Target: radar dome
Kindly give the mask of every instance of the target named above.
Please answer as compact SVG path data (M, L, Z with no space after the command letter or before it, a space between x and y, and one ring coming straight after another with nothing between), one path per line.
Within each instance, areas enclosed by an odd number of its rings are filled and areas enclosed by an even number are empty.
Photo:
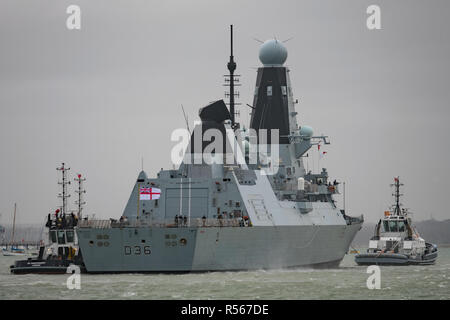
M301 126L301 127L299 131L300 135L304 137L309 139L310 138L313 136L313 129L311 127L307 126Z
M261 45L259 53L259 58L263 65L268 66L278 66L283 65L287 58L287 51L283 44L279 41L275 39L271 39L266 41Z

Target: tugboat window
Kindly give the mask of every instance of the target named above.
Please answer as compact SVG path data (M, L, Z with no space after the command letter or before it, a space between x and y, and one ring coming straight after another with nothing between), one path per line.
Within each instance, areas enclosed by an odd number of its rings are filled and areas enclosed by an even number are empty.
M65 232L67 233L66 234L67 242L74 242L74 231L70 230L69 230Z
M400 232L404 232L405 230L405 223L403 221L399 221L398 224L398 231Z
M398 228L397 223L396 221L389 221L389 228L390 232L398 232Z
M65 231L63 230L58 230L57 232L58 240L58 244L64 244L66 243L65 236Z
M57 242L57 238L56 231L51 231L50 234L50 240L52 243L56 243Z

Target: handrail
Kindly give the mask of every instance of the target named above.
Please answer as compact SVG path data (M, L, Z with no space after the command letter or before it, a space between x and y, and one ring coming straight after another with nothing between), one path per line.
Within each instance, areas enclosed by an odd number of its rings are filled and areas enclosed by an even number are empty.
M159 221L138 220L128 221L104 220L83 220L78 223L77 228L89 228L93 229L98 228L112 228L135 227L171 227L175 228L188 227L244 227L249 226L248 222L240 218L222 218L224 219L212 218L205 219L199 218L191 218L191 222L187 221L184 223L181 219L177 224L174 219Z

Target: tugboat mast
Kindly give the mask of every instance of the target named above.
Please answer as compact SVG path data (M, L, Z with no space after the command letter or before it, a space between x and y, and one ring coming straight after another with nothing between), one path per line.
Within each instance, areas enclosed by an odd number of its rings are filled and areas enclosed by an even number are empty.
M78 194L78 200L74 201L76 202L74 203L78 205L78 217L81 221L82 217L82 215L83 205L87 203L84 201L83 200L83 194L87 192L83 188L83 182L87 179L83 178L82 177L80 173L79 175L78 173L77 178L73 179L78 182L78 190L74 191Z
M400 186L402 186L404 185L400 183L399 178L400 177L395 177L394 180L394 184L392 184L390 185L395 187L393 195L395 198L394 215L402 215L401 213L400 204L399 199L400 201L400 196L402 196L402 194L400 194Z
M71 196L67 194L67 185L71 183L71 182L67 180L66 172L70 170L70 168L66 168L64 163L62 163L62 166L56 170L61 171L62 175L62 182L58 182L58 184L62 185L62 193L57 196L62 199L62 203L61 212L63 217L66 216L67 210L67 203L66 198L70 197Z

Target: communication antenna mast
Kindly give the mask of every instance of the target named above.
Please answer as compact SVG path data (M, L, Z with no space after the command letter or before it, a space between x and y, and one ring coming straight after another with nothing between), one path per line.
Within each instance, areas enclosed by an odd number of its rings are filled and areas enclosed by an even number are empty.
M186 124L187 129L190 135L191 135L191 133L189 125L187 116L184 109L183 105L181 104L182 109L184 117Z
M74 201L76 202L74 203L78 205L78 217L81 221L82 218L82 215L83 205L87 204L86 203L83 198L83 194L87 193L85 192L87 191L83 189L83 182L87 179L83 178L82 179L82 175L78 173L77 178L73 179L78 182L78 190L74 190L76 191L74 192L78 194L78 200Z
M242 103L235 103L235 97L239 97L239 92L234 90L235 86L240 86L239 79L240 75L235 75L234 72L237 66L234 60L233 51L233 25L230 25L231 45L231 50L230 59L227 65L229 71L229 75L224 75L225 79L225 83L224 86L229 86L229 91L225 93L225 97L230 99L228 104L230 109L231 123L232 128L239 128L239 123L236 123L235 119L235 115L238 115L239 113L235 111L235 106Z
M399 177L395 177L394 180L394 184L391 184L391 186L394 186L394 193L392 194L395 198L394 213L394 215L403 215L401 210L400 207L400 201L399 203L400 197L404 194L400 194L400 186L402 186L405 184L401 184L399 180Z
M57 168L58 171L61 171L62 177L62 181L61 181L57 183L62 186L62 193L61 193L57 196L62 199L61 214L62 212L63 217L66 215L67 211L67 203L66 199L70 197L70 196L67 192L67 185L72 183L67 179L67 171L71 170L70 169L65 167L65 162L64 164L63 162L61 167Z

